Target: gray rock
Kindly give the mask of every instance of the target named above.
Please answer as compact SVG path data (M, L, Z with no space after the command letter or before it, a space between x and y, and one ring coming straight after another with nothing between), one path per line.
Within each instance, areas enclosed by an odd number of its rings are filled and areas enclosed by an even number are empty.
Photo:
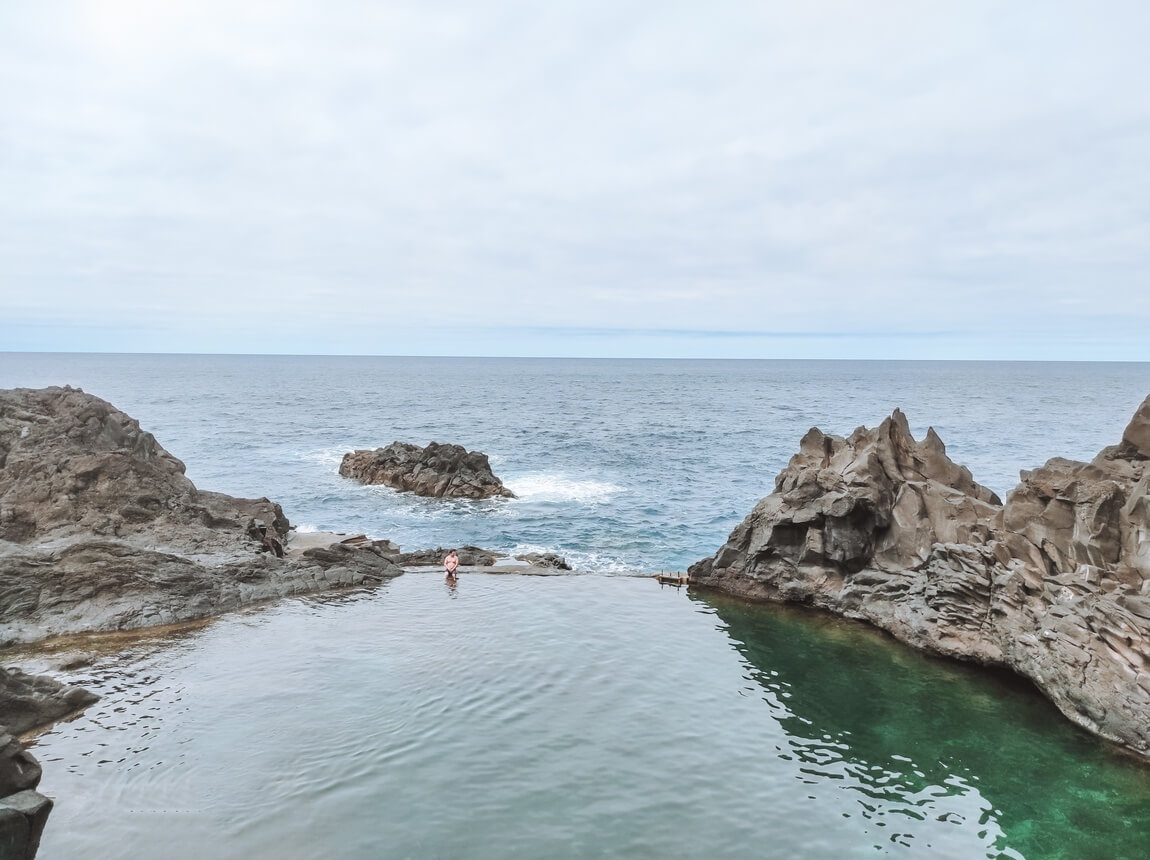
M242 499L197 489L184 475L184 466L134 420L99 398L68 387L61 388L0 390L0 644L35 641L59 634L122 630L194 620L287 595L374 583L402 572L386 555L382 544L366 541L318 555L292 554L288 522L280 506L266 499ZM348 569L333 579L311 575L316 566Z
M34 860L47 819L53 807L53 800L34 791L26 790L4 797L0 797L0 858L16 860Z
M28 860L34 856L34 849L30 854L31 842L31 825L28 817L18 810L5 806L0 797L0 859L5 860Z
M949 458L933 429L921 443L911 437L905 418L898 410L875 430L860 428L846 439L812 429L776 482L775 492L758 503L715 555L690 567L691 582L754 598L805 603L877 625L903 641L931 652L1011 669L1032 680L1072 721L1145 757L1150 754L1150 416L1150 398L1146 398L1118 444L1101 452L1090 464L1052 458L1043 468L1024 472L1005 505Z
M38 762L23 746L16 738L9 734L0 732L0 798L21 791L37 788L42 775L42 769Z
M0 858L33 858L53 802L34 791L40 782L42 771L38 762L8 730L18 734L54 721L97 700L97 696L78 688L67 686L51 678L28 675L16 669L0 670L0 736Z
M30 675L14 667L0 669L0 725L14 734L19 735L52 722L88 706L98 700L98 696L81 688L67 685L47 676Z
M440 547L440 548L421 550L400 554L394 557L396 563L404 567L425 567L442 565L443 560L450 550ZM473 546L456 547L460 565L466 567L482 567L494 565L499 557L498 553Z
M526 562L535 567L549 568L557 570L571 571L571 567L564 558L554 553L529 553L527 554L515 556L516 559Z
M244 529L253 518L268 523L283 538L289 525L280 507L266 499L239 499L221 494L198 491L184 473L184 464L169 453L133 419L101 399L69 387L0 390L0 540L25 544L47 537L96 535L194 547L196 540L215 540L222 534L233 534L240 540L248 539Z
M515 497L492 472L487 455L477 451L471 453L461 446L431 442L425 448L397 441L385 447L372 450L358 450L345 454L339 469L340 474L366 484L381 484L402 491L409 491L419 496L476 499L499 497Z

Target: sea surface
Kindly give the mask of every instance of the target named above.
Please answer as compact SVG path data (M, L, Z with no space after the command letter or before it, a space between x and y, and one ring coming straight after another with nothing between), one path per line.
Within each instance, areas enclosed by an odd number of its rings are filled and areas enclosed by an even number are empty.
M902 408L918 439L931 425L976 479L1005 497L1024 470L1057 456L1085 460L1115 441L1150 388L1148 364L480 359L223 356L0 354L0 387L72 384L109 400L155 434L200 488L278 500L297 529L368 533L412 549L470 544L511 552L558 551L577 568L571 576L466 576L451 590L435 574L409 574L375 589L284 603L162 636L80 647L93 662L60 675L104 695L96 707L37 738L45 792L57 798L40 858L585 857L1145 857L1150 843L1150 772L1071 726L1029 686L1010 678L922 656L861 625L803 611L660 587L642 574L683 568L714 551L772 484L810 426L844 435ZM475 502L428 500L344 480L336 472L343 452L392 442L453 442L484 451L518 499ZM48 668L59 657L8 653L4 660Z

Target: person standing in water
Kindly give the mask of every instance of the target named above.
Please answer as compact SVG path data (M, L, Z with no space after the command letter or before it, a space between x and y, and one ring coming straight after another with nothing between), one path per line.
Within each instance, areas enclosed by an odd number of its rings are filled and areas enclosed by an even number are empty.
M452 549L444 559L443 563L447 579L454 579L456 575L456 571L459 564L459 559L456 550Z

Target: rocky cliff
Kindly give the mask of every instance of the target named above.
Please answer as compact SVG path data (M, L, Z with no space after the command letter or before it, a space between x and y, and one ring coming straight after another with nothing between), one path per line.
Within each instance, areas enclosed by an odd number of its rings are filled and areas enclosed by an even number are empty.
M105 401L75 388L0 390L0 644L33 641L60 633L121 630L197 619L277 597L376 581L402 572L374 542L291 551L288 521L280 507L267 499L241 499L197 489L184 473L185 467L135 421Z
M345 454L339 469L340 474L367 484L380 484L422 496L452 498L483 499L495 497L515 497L492 472L487 455L477 451L470 452L461 446L431 442L425 447L394 441L388 446L371 450L358 450Z
M1150 398L1146 398L1117 445L1104 449L1090 464L1057 459L1026 473L1005 504L947 457L943 443L931 429L920 443L911 436L905 416L897 410L876 429L859 428L847 438L809 431L768 497L761 500L715 555L689 568L691 582L754 598L806 603L879 626L903 641L933 653L1007 667L1032 680L1072 721L1142 756L1150 756Z

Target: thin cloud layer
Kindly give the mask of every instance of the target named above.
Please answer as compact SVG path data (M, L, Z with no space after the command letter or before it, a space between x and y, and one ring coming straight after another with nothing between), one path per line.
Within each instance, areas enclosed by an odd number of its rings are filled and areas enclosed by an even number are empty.
M0 8L0 204L1 348L465 354L801 356L1150 359L1150 175L1144 165L1150 142L1149 6L1133 3L1074 9L1043 4L730 4L310 3L92 1Z

